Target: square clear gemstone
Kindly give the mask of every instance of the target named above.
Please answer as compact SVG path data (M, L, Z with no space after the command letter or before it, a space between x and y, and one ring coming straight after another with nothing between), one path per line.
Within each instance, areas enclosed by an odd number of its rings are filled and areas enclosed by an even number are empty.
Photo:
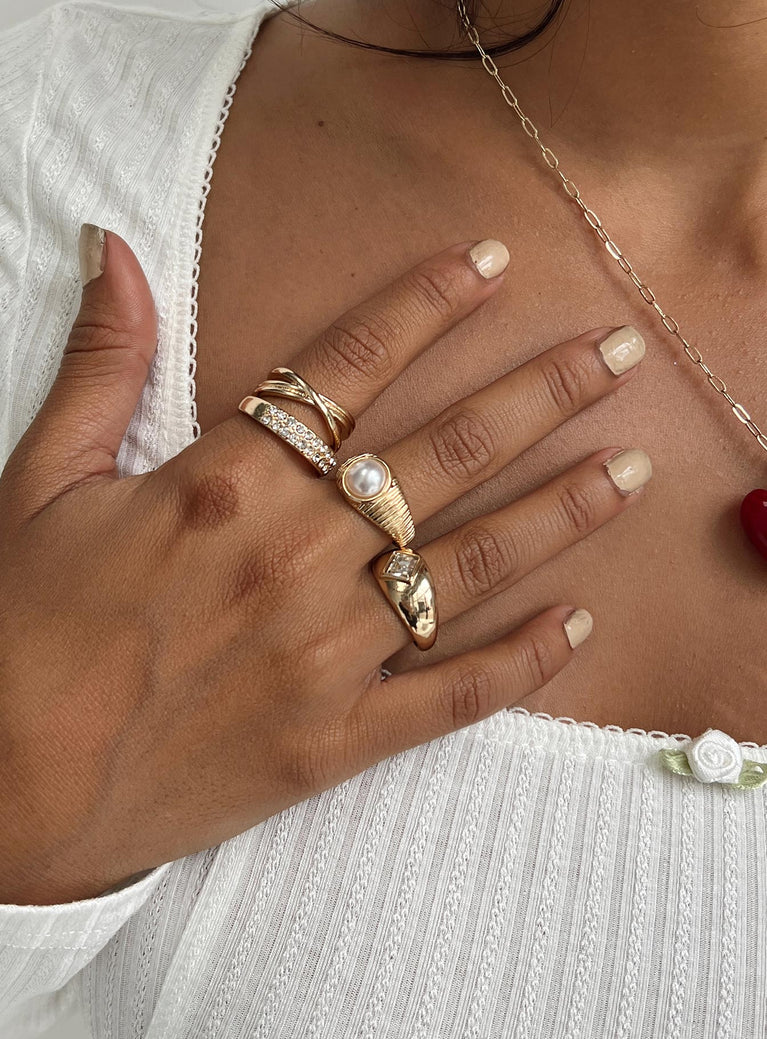
M417 571L420 564L420 559L416 556L412 554L404 552L394 552L391 557L384 571L384 575L403 581L409 582Z

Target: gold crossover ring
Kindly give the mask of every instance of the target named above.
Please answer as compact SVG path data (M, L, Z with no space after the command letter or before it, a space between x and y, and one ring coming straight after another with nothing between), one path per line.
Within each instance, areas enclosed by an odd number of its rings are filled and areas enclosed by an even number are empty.
M321 476L333 475L337 467L337 462L330 447L310 428L283 410L257 396L244 397L238 406L239 410L249 415L293 447L311 463Z
M254 395L262 394L280 396L300 400L314 407L322 414L331 435L334 452L339 449L343 440L349 438L355 427L355 419L347 410L315 389L302 377L288 367L275 367L269 375L278 377L268 379L259 384L254 391Z

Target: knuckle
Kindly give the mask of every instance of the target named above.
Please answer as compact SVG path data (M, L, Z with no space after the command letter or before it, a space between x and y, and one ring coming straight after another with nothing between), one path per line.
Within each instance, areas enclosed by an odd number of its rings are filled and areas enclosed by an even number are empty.
M131 343L136 339L137 329L134 322L121 320L122 315L120 309L115 307L111 300L100 300L91 298L82 302L79 312L71 329L67 349L78 348L92 349L117 347L121 345Z
M351 757L345 734L346 725L343 719L334 719L327 722L313 722L291 727L290 735L281 743L279 770L282 782L296 798L302 798L321 791L345 778L350 769L345 764L346 759Z
M452 412L437 422L428 434L432 453L438 470L451 480L477 476L490 467L498 453L495 432L484 417L475 412L463 408Z
M274 585L279 567L279 561L268 554L264 557L259 554L254 553L247 555L234 566L233 571L226 583L223 597L225 607L231 609L255 600L260 600L266 590Z
M148 363L141 348L142 344L131 333L103 324L79 323L72 328L62 359L62 365L78 374L78 378L87 377L88 373L96 370L99 376L108 376L112 374L121 374L128 378L136 376L147 377Z
M584 405L589 378L589 373L579 359L574 355L559 356L555 355L547 359L542 369L544 384L547 394L558 412L568 416L578 411Z
M517 549L513 539L485 526L474 525L463 534L457 544L455 562L457 575L462 589L469 599L481 599L506 580L514 580L519 571L520 563Z
M302 673L312 676L312 683L315 690L321 686L333 686L337 677L339 662L343 655L343 647L337 623L327 624L327 618L312 626L317 630L305 631L303 643L299 649Z
M531 689L538 689L547 683L557 671L555 654L550 643L542 632L536 631L529 633L520 646L517 655L517 664L522 671L525 684L530 684Z
M241 509L243 486L243 475L237 471L236 467L224 466L214 471L197 473L190 477L181 492L181 522L183 527L190 530L216 529L228 523L238 515Z
M106 347L120 345L131 338L130 330L121 326L113 312L91 301L87 306L83 306L70 332L68 346L83 346L90 349L102 346Z
M340 743L341 755L345 768L352 772L359 768L357 763L368 756L371 750L380 743L382 734L380 721L374 721L369 712L364 710L364 701L346 712L345 716L342 720L342 739ZM376 678L377 683L381 680Z
M462 299L461 282L454 267L421 266L411 273L410 280L418 305L424 308L429 316L435 315L441 319L448 319L457 311Z
M304 587L306 575L315 564L319 545L306 526L298 528L283 529L279 532L271 531L261 543L252 546L239 557L229 574L224 595L225 605L229 608L255 603L258 607L264 598L272 599L276 595L287 601Z
M596 503L592 494L583 486L568 483L563 485L559 490L559 504L569 527L582 536L596 526Z
M380 316L356 317L353 323L347 324L335 322L323 333L317 344L323 361L340 380L345 382L360 375L366 378L385 379L393 369L392 344L395 340L395 330L386 320Z
M279 756L279 771L282 784L294 796L302 798L322 789L324 785L324 778L327 774L326 753L320 739L320 734L315 732L301 737L293 731L289 744L285 746Z
M457 729L476 723L492 713L494 700L494 683L490 672L478 665L458 667L446 678L445 689L450 707L452 726Z

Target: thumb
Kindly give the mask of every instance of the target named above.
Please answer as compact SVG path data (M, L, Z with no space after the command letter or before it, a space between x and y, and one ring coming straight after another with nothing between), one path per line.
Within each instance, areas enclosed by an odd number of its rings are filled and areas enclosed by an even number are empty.
M11 475L15 505L31 517L64 492L89 478L116 478L116 457L145 382L157 343L157 317L150 288L137 258L125 241L115 233L85 222L81 228L78 245L81 278L83 286L80 309L63 352L58 374L44 403L8 461L3 477Z

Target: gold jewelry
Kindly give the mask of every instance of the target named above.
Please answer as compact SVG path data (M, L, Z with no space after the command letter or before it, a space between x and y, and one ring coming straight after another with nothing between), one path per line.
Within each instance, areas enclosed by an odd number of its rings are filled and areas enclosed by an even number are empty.
M339 467L336 476L337 484L342 495L354 508L387 533L401 549L414 538L415 530L411 514L402 492L387 463L374 454L365 453L351 457Z
M425 561L418 553L408 548L387 551L375 558L371 565L372 571L387 600L408 630L416 646L423 651L430 648L436 639L438 622L435 590L432 578Z
M238 406L239 410L249 415L293 447L311 463L321 476L333 475L337 467L337 463L329 446L311 429L288 413L257 396L244 397Z
M347 410L311 387L307 381L291 369L286 367L276 367L270 372L270 376L284 376L284 378L270 378L259 384L253 392L290 398L300 400L316 408L322 414L331 435L334 451L338 450L343 440L350 436L355 427L355 420Z
M526 134L535 141L547 166L558 176L568 196L576 202L587 222L609 253L631 280L646 303L653 307L666 331L681 342L685 355L702 370L712 388L726 400L735 416L754 437L761 448L767 451L767 436L752 419L748 411L731 396L724 381L713 373L704 361L701 352L689 343L681 333L677 321L664 312L652 290L638 275L622 251L604 229L601 219L585 204L577 187L560 169L560 163L553 151L542 143L537 129L530 118L523 112L514 93L501 77L495 62L482 46L476 29L468 18L464 0L457 0L457 10L470 40L481 56L483 68L494 78L500 88L503 99L518 117ZM741 505L740 519L748 538L761 554L767 559L767 489L756 489L745 496Z

